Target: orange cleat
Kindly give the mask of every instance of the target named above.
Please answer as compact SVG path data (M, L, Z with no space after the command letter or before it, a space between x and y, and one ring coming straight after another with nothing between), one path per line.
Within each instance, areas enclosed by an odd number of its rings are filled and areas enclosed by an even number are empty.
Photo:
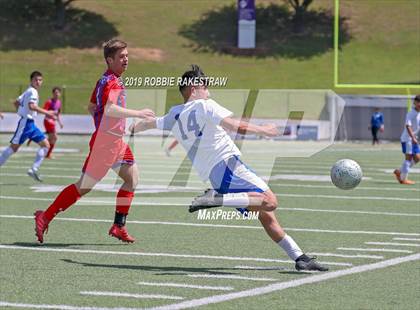
M135 242L135 238L134 238L128 234L126 227L124 226L121 227L116 224L113 224L109 231L109 235L110 235L122 241L123 242L131 243Z
M49 223L47 219L45 218L44 211L38 210L34 213L35 227L35 235L36 235L39 242L42 243L43 243L43 236L48 230L48 225Z
M401 173L399 169L395 169L393 173L394 173L395 176L399 183L402 183L401 177Z
M411 180L405 179L406 180L401 180L401 182L399 183L406 185L414 185L415 183L415 182Z

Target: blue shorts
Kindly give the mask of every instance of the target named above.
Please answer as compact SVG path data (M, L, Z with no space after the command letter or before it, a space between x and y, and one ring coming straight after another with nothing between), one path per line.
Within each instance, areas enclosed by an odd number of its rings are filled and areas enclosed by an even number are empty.
M269 189L266 183L241 161L238 156L233 156L220 162L211 169L209 178L213 188L220 194L250 192L256 192L263 193ZM238 208L236 209L242 213L248 212L247 208Z
M45 137L44 133L39 130L36 126L33 120L25 118L21 118L18 123L17 128L11 140L10 139L10 143L15 144L22 144L28 139L30 139L37 143L42 142L45 138Z
M414 144L410 141L406 142L401 142L402 147L402 151L404 154L411 155L419 154L420 153L420 149L418 144Z

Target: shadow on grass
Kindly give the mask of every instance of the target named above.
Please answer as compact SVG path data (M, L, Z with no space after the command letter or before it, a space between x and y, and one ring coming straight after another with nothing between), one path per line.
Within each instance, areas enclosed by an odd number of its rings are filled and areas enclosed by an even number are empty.
M233 268L222 268L218 267L214 268L194 267L174 267L170 266L166 267L162 266L154 266L134 265L112 264L99 264L95 263L79 262L74 260L66 259L60 259L63 261L68 263L81 265L85 267L113 268L119 269L138 270L150 271L155 272L159 272L159 275L174 275L173 271L178 273L176 274L195 273L199 273L222 274L228 274L230 275L235 273L227 272L227 270L233 270Z
M41 244L35 241L33 242L15 242L9 245L27 247L39 248L37 247L50 248L63 248L75 246L125 246L128 244L124 243L45 243Z
M66 24L62 30L58 30L54 27L55 21L55 9L52 1L44 1L34 0L18 1L0 0L0 50L4 51L21 50L50 50L56 48L74 47L75 48L89 48L98 47L104 42L118 35L118 32L113 24L109 23L103 16L93 12L71 7L66 11Z
M256 49L237 49L237 11L235 5L226 6L207 12L198 20L191 24L182 26L177 33L191 41L190 48L197 52L204 52L248 56L265 57L269 56L276 57L304 59L323 54L333 48L334 26L334 16L327 10L308 11L304 18L304 29L299 34L294 31L296 27L293 21L293 13L284 5L271 4L267 7L260 6L256 8ZM347 28L345 18L340 17L339 23L340 35L340 45L346 44L351 38Z

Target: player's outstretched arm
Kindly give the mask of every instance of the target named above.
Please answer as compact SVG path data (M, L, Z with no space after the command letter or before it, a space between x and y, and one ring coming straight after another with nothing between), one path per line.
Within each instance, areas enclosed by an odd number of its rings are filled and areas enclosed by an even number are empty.
M418 144L418 142L417 138L412 129L410 125L406 125L407 131L409 136L411 137L412 141L414 144Z
M237 132L241 134L255 134L270 137L274 137L280 135L280 133L277 128L276 124L271 124L257 125L244 121L238 120L230 117L226 117L219 123L223 128L228 131Z
M151 118L146 118L141 120L134 124L131 124L129 128L129 131L134 134L134 133L144 131L151 129L157 128L156 123L156 118L154 117L149 117Z
M127 109L119 106L115 104L107 104L105 108L105 114L110 117L121 118L128 118L132 117L137 118L145 118L154 117L155 113L150 109L137 110Z
M57 118L57 117L54 111L49 111L44 109L40 107L34 103L30 102L29 105L29 107L30 109L39 113L47 115L56 120Z

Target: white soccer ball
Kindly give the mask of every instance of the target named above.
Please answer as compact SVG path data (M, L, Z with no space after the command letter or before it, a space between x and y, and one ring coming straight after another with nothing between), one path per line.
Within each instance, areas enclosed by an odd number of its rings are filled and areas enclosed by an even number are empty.
M350 159L343 159L336 162L331 169L331 179L334 185L339 188L345 190L353 189L361 182L363 173L360 165L356 162Z

